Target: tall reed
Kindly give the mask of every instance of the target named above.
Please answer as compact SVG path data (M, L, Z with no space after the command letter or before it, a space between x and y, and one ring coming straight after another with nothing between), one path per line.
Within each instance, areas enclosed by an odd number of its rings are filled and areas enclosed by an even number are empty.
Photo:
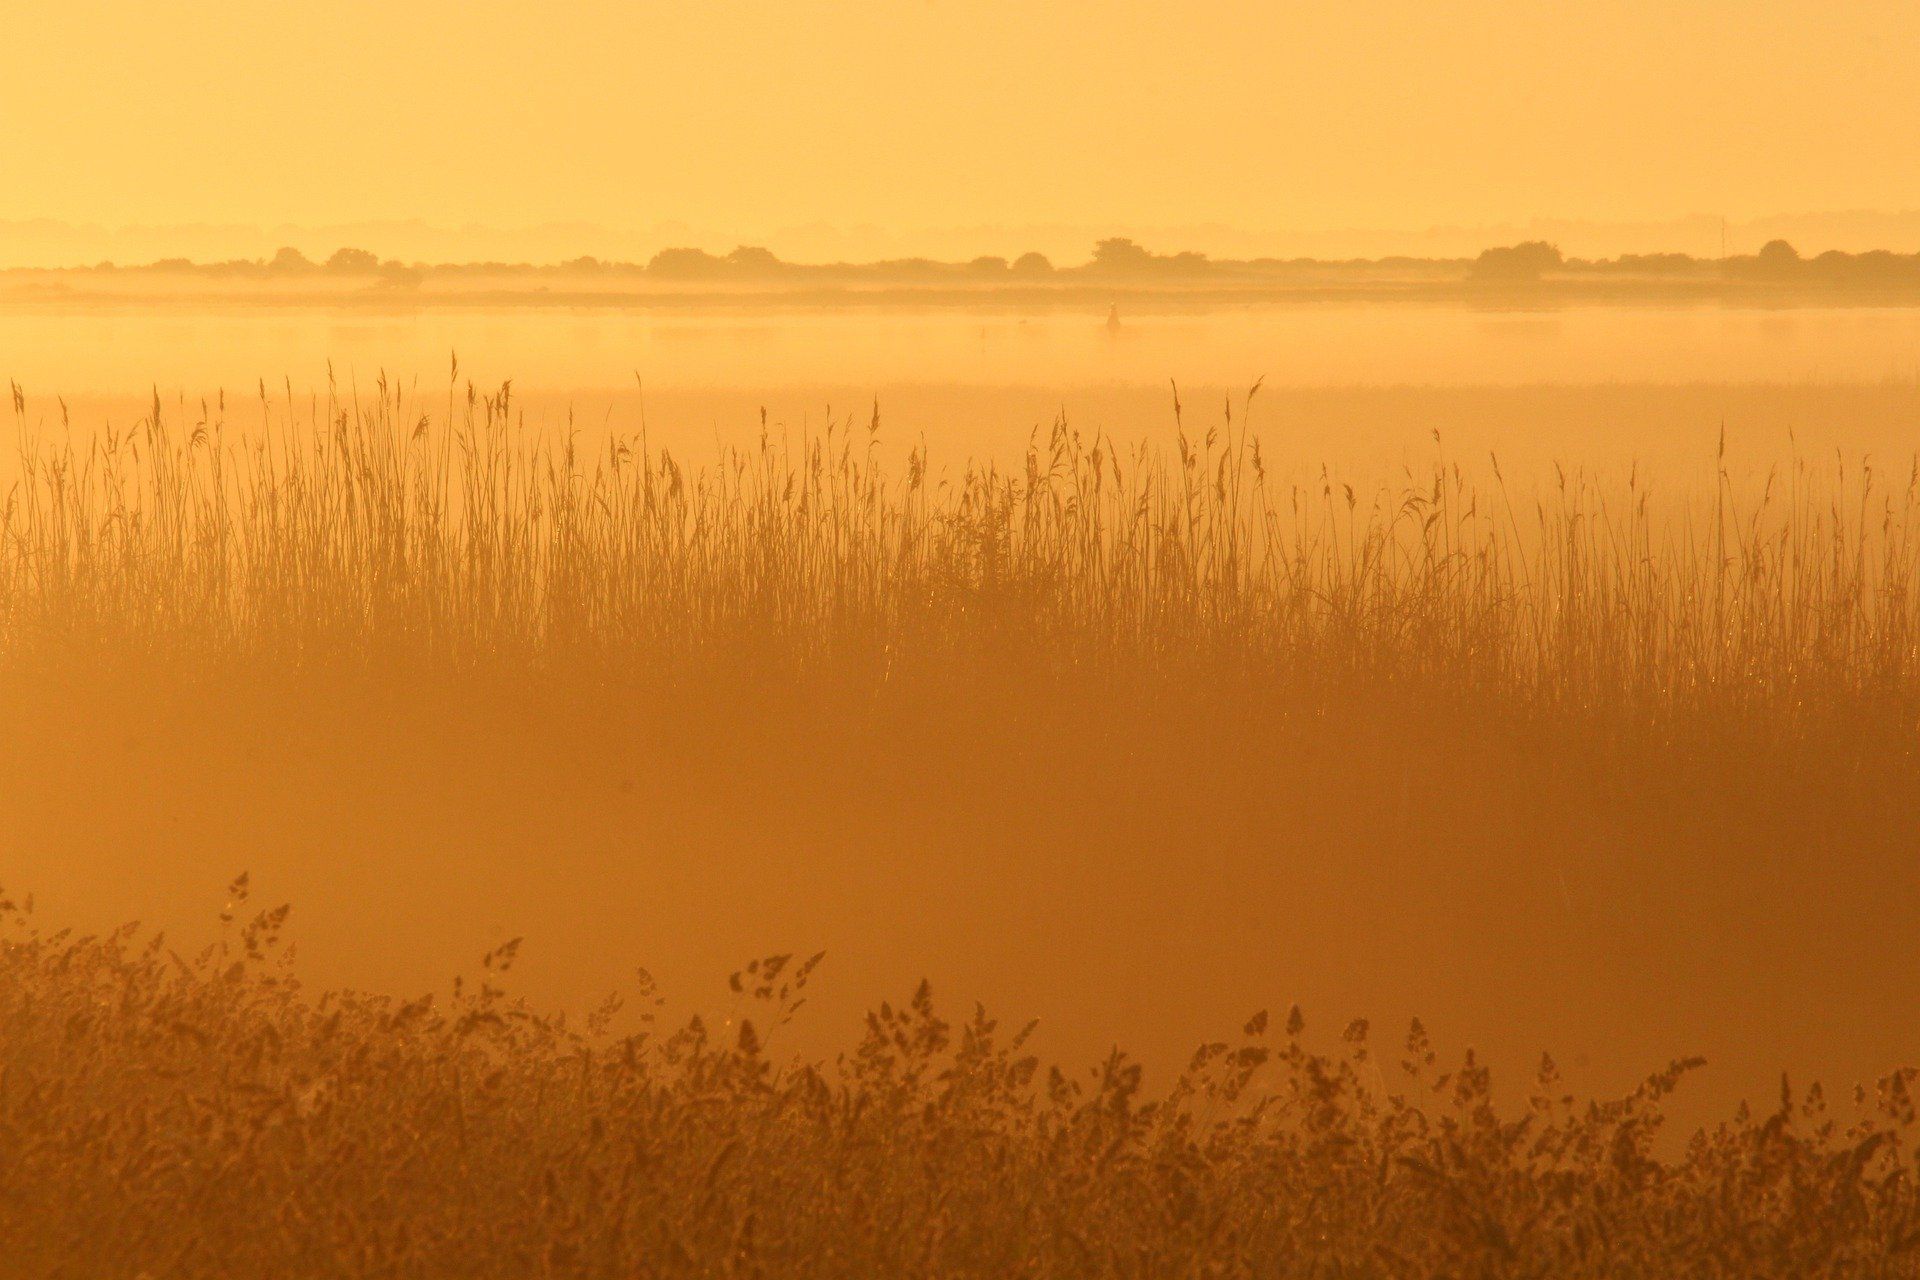
M20 464L0 514L0 654L94 649L237 658L284 665L376 662L442 670L493 664L669 679L677 664L740 660L769 676L828 675L867 688L989 661L1046 675L1231 679L1281 689L1303 707L1358 687L1526 716L1585 720L1682 735L1715 723L1766 737L1839 722L1903 751L1916 729L1920 461L1892 482L1868 465L1794 463L1755 486L1737 486L1722 460L1710 494L1659 493L1636 471L1619 483L1562 472L1538 491L1444 458L1378 488L1271 473L1245 409L1195 431L1177 406L1168 443L1124 446L1060 422L1034 437L1020 465L971 464L950 473L919 447L889 465L878 417L796 439L763 427L756 447L723 449L698 466L636 435L528 425L507 383L491 394L451 387L444 401L382 381L370 391L299 400L260 389L257 417L220 400L190 412L155 403L130 430L47 428L14 389Z

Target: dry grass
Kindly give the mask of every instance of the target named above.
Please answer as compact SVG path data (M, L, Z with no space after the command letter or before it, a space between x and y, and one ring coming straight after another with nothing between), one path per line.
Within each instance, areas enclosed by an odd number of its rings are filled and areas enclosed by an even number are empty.
M285 908L230 925L221 942L189 960L128 928L100 938L41 933L16 915L0 953L0 1239L11 1274L55 1276L846 1276L1725 1277L1729 1279L1920 1275L1913 1073L1901 1072L1830 1112L1820 1092L1782 1087L1777 1107L1702 1131L1673 1159L1656 1154L1663 1102L1692 1064L1678 1061L1617 1101L1577 1101L1544 1060L1524 1109L1502 1115L1474 1058L1444 1070L1417 1022L1401 1049L1376 1050L1358 1022L1331 1056L1309 1049L1297 1010L1279 1024L1257 1013L1233 1039L1203 1046L1168 1089L1148 1091L1139 1067L1117 1052L1088 1072L1046 1068L982 1011L957 1024L940 1016L924 984L902 1007L881 1006L849 1049L828 1061L798 1060L779 1045L814 965L775 955L734 975L728 1015L656 1032L650 986L627 1013L612 1001L581 1028L531 1010L500 986L516 943L488 955L482 981L436 1001L302 993L277 942Z

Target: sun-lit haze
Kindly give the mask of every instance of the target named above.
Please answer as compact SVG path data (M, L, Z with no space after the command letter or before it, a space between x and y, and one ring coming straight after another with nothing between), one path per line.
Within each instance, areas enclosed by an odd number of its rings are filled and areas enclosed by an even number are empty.
M1887 3L1294 3L73 0L10 7L0 25L0 1271L10 1277L816 1278L1481 1277L1920 1280L1920 1016L1907 982L1920 917L1920 613L1920 5Z
M1291 235L1352 228L1524 227L1540 217L1620 224L1920 207L1920 172L1903 162L1920 99L1909 53L1920 44L1920 13L1911 4L1777 0L1764 5L1617 0L1582 5L1364 0L1343 5L875 0L670 4L641 0L398 0L279 6L232 0L13 6L0 85L0 220L51 219L91 226L271 227L418 221L444 227L596 226L628 234L676 223L692 234L834 256L1081 250L1088 230L1151 229L1175 248L1227 251L1255 238L1284 253ZM562 227L526 246L533 256L607 249L565 242ZM1709 252L1712 220L1664 248Z

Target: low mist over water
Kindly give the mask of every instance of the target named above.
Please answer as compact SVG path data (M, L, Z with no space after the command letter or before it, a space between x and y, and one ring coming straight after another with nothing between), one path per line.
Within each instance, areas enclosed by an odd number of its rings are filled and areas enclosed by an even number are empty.
M1118 300L1112 325L1107 302L1045 305L943 304L794 305L517 306L263 306L231 301L198 306L147 299L115 305L45 302L0 306L0 343L8 376L32 388L66 395L251 389L260 377L307 386L324 379L326 363L368 382L380 368L433 377L456 350L471 369L508 370L525 389L602 391L631 387L636 373L655 387L767 394L807 389L943 385L1035 388L1070 397L1088 389L1185 384L1290 386L1874 383L1920 379L1920 308L1902 306L1544 305L1350 302L1252 302L1229 305L1127 296Z
M1889 0L1262 5L1216 0L729 0L724 4L501 0L68 0L8 7L0 114L0 1280L1920 1280L1920 369L1920 5Z
M236 429L257 420L260 388L276 403L349 399L384 376L443 409L448 389L491 392L510 379L529 428L593 438L646 431L652 443L701 452L757 440L763 425L794 435L881 416L884 443L895 452L925 440L941 462L1019 457L1033 431L1057 420L1120 440L1172 438L1176 397L1197 429L1245 409L1254 386L1253 419L1272 455L1308 472L1326 464L1371 480L1409 460L1430 460L1435 430L1456 459L1498 452L1509 466L1705 464L1724 427L1739 465L1766 465L1808 450L1892 459L1911 451L1920 410L1920 308L1863 306L1477 306L1340 302L1218 305L1128 299L1115 308L1007 305L546 307L336 307L32 304L0 308L0 372L26 392L36 424L67 418L83 432L148 412L156 392L170 416L189 425L216 415Z

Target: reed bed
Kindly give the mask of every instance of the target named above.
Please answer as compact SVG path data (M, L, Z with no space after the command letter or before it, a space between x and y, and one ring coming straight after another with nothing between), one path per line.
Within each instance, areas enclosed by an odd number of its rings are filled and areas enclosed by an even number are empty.
M489 953L475 982L411 1001L301 989L279 938L286 908L250 916L241 878L219 943L188 957L130 927L94 938L42 930L9 899L0 960L0 1240L13 1275L168 1277L1179 1276L1864 1278L1920 1275L1920 1209L1912 1070L1836 1101L1782 1081L1777 1104L1704 1128L1673 1155L1657 1149L1665 1102L1695 1063L1678 1060L1623 1098L1575 1099L1545 1058L1521 1108L1494 1106L1488 1070L1472 1057L1444 1065L1417 1021L1403 1042L1377 1046L1358 1021L1322 1052L1299 1015L1254 1014L1237 1034L1199 1048L1184 1073L1156 1090L1118 1050L1086 1071L1047 1066L983 1011L950 1021L923 985L898 1005L882 1004L837 1057L802 1059L781 1046L819 960L773 955L733 975L728 1003L674 1027L656 1021L659 998L646 980L581 1023L539 1013L505 989L517 942Z
M1359 689L1526 720L1689 740L1720 731L1752 742L1811 733L1907 754L1917 722L1920 460L1890 480L1870 465L1796 463L1742 486L1722 467L1709 484L1667 496L1635 472L1616 483L1562 473L1543 487L1509 487L1495 458L1475 468L1444 460L1369 491L1324 474L1307 481L1270 474L1245 405L1194 431L1177 403L1172 441L1124 448L1061 423L1035 436L1020 468L972 464L951 475L919 448L887 465L878 415L799 440L764 428L757 448L725 449L698 467L637 435L527 425L506 383L491 395L450 385L444 400L382 380L374 389L301 400L260 389L258 406L154 407L131 429L78 432L32 413L16 387L20 466L0 514L0 652L158 654L168 663L237 658L286 670L375 663L390 669L556 671L614 686L723 662L748 681L829 679L839 688L882 690L978 669L1018 670L1026 681L1227 682L1314 712Z

